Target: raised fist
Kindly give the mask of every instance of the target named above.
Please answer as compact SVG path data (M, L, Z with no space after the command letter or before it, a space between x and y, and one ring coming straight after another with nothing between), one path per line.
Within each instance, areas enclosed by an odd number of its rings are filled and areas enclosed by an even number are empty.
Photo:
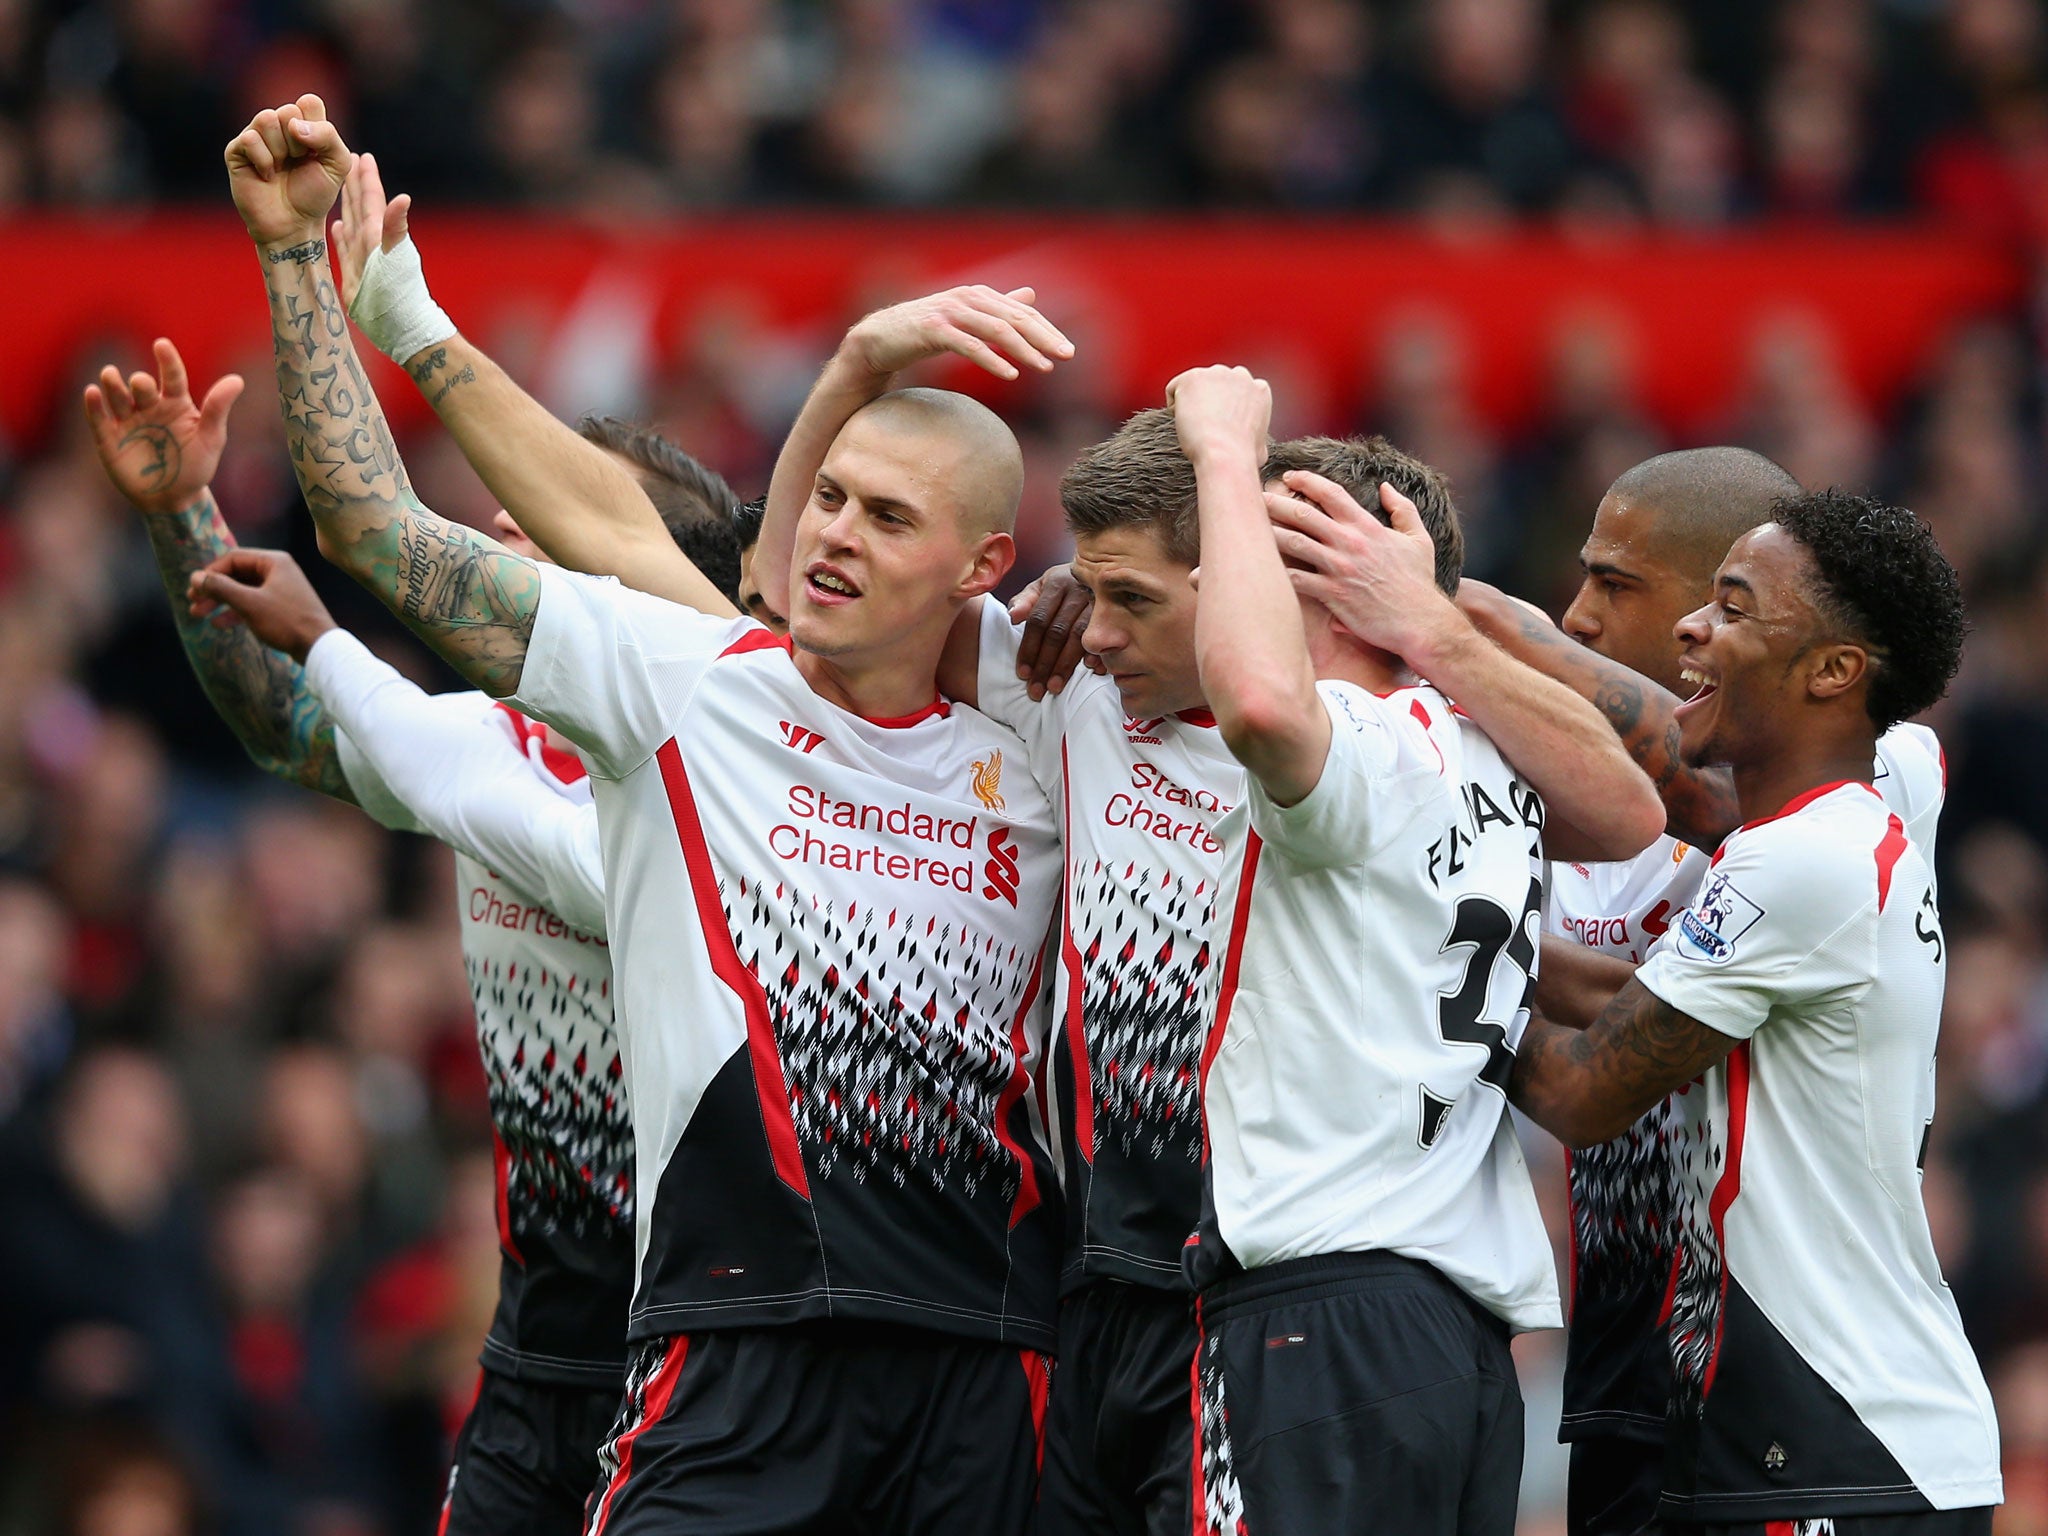
M1075 354L1071 342L1035 308L1035 290L1023 287L1005 294L984 286L964 286L874 312L855 324L841 344L840 355L875 376L889 376L918 362L950 352L966 358L1001 379L1012 380L1019 376L1019 363L1041 373Z
M1270 386L1243 367L1209 366L1189 370L1175 377L1167 386L1167 402L1173 408L1178 436L1184 453L1193 461L1205 452L1248 450L1256 461L1263 461L1267 448L1272 402Z
M256 243L264 246L323 240L327 215L346 178L352 158L318 96L308 94L292 104L259 112L249 125L228 144L224 155L236 207Z
M240 375L228 374L215 382L200 403L192 399L182 358L169 340L160 338L154 343L157 376L139 370L126 379L110 364L84 392L85 411L99 457L110 480L125 499L146 514L170 513L189 507L211 483L225 444L227 416L245 386Z

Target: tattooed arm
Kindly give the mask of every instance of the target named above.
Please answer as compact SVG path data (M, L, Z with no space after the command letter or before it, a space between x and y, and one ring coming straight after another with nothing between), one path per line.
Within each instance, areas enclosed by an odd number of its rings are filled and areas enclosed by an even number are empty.
M1562 682L1595 705L1607 719L1634 760L1654 782L1666 808L1668 832L1683 841L1712 850L1741 822L1731 776L1725 768L1700 769L1687 766L1680 756L1680 729L1672 713L1681 700L1645 677L1573 641L1537 611L1484 584L1469 579L1460 585L1457 603L1480 631L1525 664Z
M1508 1098L1535 1121L1572 1148L1595 1145L1618 1136L1660 1100L1725 1058L1739 1042L1683 1014L1632 978L1586 1030L1576 1030L1533 1015L1517 1047Z
M354 576L477 687L499 698L518 689L541 587L537 567L475 530L436 516L418 502L360 364L328 266L323 223L351 159L317 96L259 114L225 153L234 197L261 255L272 324L275 362L290 456L326 556Z
M1577 1030L1589 1027L1634 973L1635 965L1616 956L1606 954L1547 933L1541 939L1540 961L1533 993L1533 1007L1551 1021Z
M103 466L116 489L142 514L184 650L215 709L263 771L347 801L354 798L338 763L333 723L310 693L301 667L243 626L223 627L194 612L187 599L192 575L236 546L208 486L224 446L226 416L243 383L233 374L215 383L201 405L192 400L182 359L167 339L155 343L158 375L138 371L126 380L110 366L85 393L86 414Z

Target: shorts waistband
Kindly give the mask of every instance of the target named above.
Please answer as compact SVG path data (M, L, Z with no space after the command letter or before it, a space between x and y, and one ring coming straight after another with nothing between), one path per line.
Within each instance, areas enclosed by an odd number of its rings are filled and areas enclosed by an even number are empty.
M1330 1295L1380 1289L1425 1289L1446 1295L1506 1332L1506 1325L1472 1300L1433 1265L1397 1253L1377 1250L1308 1256L1235 1273L1206 1287L1199 1298L1203 1322L1221 1322L1234 1315L1283 1298L1293 1301L1313 1300Z

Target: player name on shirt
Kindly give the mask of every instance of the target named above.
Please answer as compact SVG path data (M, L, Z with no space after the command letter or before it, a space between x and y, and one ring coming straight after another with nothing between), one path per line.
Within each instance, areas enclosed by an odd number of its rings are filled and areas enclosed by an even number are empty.
M1673 1100L1666 1100L1614 1141L1568 1154L1571 1231L1571 1305L1560 1439L1613 1436L1645 1442L1662 1442L1671 1392L1669 1343L1662 1316L1673 1263L1673 1237L1680 1217ZM1709 867L1708 853L1666 836L1632 860L1601 864L1553 863L1547 931L1638 964L1675 923L1682 926ZM1945 789L1942 749L1932 730L1900 724L1879 740L1873 783L1906 826L1908 836L1930 856ZM1703 946L1720 942L1701 930ZM1702 929L1695 915L1687 931Z
M1429 1264L1514 1329L1557 1327L1560 1312L1549 1245L1504 1097L1537 960L1543 806L1479 730L1427 685L1376 696L1349 684L1325 681L1317 688L1332 721L1332 746L1315 788L1295 806L1277 807L1255 782L1219 831L1231 854L1216 921L1222 961L1213 1031L1204 1055L1203 1098L1209 1146L1207 1210L1188 1265L1197 1284L1292 1259L1359 1251L1389 1251Z
M1077 671L1062 692L1034 703L1014 675L1019 633L996 603L983 605L978 696L984 709L1017 731L1027 745L1032 776L1052 795L1065 834L1064 886L1054 1004L1058 1044L1052 1053L1051 1105L1061 1160L1068 1226L1062 1284L1070 1289L1098 1276L1169 1290L1185 1288L1180 1252L1200 1213L1199 1063L1216 956L1210 935L1224 849L1215 828L1244 795L1244 774L1206 712L1142 719L1127 716L1111 679Z
M607 583L549 568L521 685L521 705L574 738L589 757L604 843L609 926L626 1029L624 1063L634 1102L642 1205L632 1338L833 1318L903 1323L1041 1349L1051 1346L1056 1239L1051 1170L1028 1081L1041 1042L1035 1006L1058 876L1052 812L1025 772L1005 769L1022 754L1018 739L977 712L940 701L903 719L872 721L838 708L810 690L786 647L752 621L712 619Z
M2001 1496L1996 1426L1989 1395L1937 1262L1922 1200L1920 1156L1934 1109L1934 1057L1946 968L1930 867L1900 818L1866 782L1819 787L1726 838L1697 899L1637 972L1640 984L1675 1008L1741 1043L1677 1099L1679 1221L1668 1308L1673 1378L1664 1513L1683 1520L1718 1521L1915 1512L1995 1505Z

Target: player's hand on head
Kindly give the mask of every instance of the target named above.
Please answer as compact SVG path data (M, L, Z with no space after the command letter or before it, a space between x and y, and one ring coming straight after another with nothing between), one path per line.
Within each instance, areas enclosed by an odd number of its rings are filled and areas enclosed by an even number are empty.
M96 449L109 479L124 498L144 513L170 513L191 506L211 483L225 445L228 414L245 387L241 376L229 373L213 383L202 400L194 401L182 358L168 338L154 342L155 374L140 370L126 377L111 364L102 369L97 381L84 389L84 408Z
M1073 344L1037 310L1035 290L1026 286L1006 293L976 284L957 288L873 312L850 329L841 353L875 376L888 376L921 361L951 353L965 358L1000 378L1014 381L1022 368L1044 373L1075 354Z
M1295 470L1282 476L1289 491L1265 493L1279 549L1290 563L1289 575L1297 593L1324 604L1347 629L1367 643L1404 655L1414 643L1418 625L1438 621L1455 611L1436 584L1434 545L1413 502L1389 484L1381 484L1378 495L1391 523L1382 525L1342 487L1315 472Z
M193 616L226 628L244 622L261 642L302 662L316 639L337 626L302 570L288 553L241 547L224 554L191 575L188 585L188 607Z
M1017 659L1017 675L1033 699L1060 692L1084 657L1082 642L1093 605L1093 593L1073 576L1069 567L1061 564L1048 570L1013 599L1008 610L1012 620L1024 622Z
M1243 367L1214 365L1188 370L1176 376L1167 386L1167 404L1172 408L1181 448L1191 461L1215 452L1251 453L1255 461L1263 461L1267 445L1272 403L1270 386Z
M352 310L371 256L380 251L388 254L409 237L408 220L411 199L409 193L387 198L374 154L366 152L356 154L341 187L341 213L334 227L334 242L343 306Z
M281 107L264 109L228 145L224 155L235 205L252 237L260 244L319 239L353 158L317 96L309 94Z

